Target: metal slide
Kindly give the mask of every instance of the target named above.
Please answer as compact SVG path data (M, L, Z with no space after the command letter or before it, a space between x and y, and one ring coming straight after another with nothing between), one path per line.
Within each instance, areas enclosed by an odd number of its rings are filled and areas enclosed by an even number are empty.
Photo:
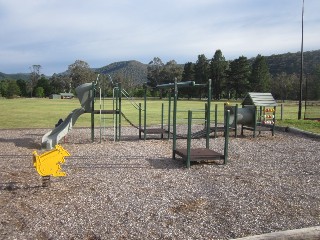
M77 120L79 116L85 112L85 108L80 108L72 111L63 122L51 131L45 134L42 138L42 147L48 149L52 149L63 137L67 135L69 131L71 131L73 126Z
M76 88L77 95L81 104L81 108L76 109L71 112L63 122L51 131L45 134L42 138L42 148L51 149L65 136L71 131L79 116L85 113L91 112L91 104L90 106L91 100L92 84L90 83L86 83Z

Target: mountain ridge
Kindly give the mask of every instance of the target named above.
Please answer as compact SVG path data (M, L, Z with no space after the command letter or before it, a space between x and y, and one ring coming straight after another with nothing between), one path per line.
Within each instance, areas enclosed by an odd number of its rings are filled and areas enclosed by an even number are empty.
M112 76L112 78L119 77L128 79L136 84L141 84L147 81L147 71L148 65L140 62L136 60L128 60L126 61L121 61L115 62L99 68L93 68L91 69L97 73L104 74ZM288 74L296 73L300 73L301 63L301 55L300 51L295 53L273 54L269 56L263 56L265 57L269 67L270 74L274 76L282 72L286 72ZM320 50L313 50L304 52L304 72L309 75L316 67L320 66ZM0 71L0 80L8 78L17 80L20 79L25 80L29 80L30 73L24 73L6 74ZM253 62L255 58L250 58L249 61ZM63 72L58 74L67 74L67 71ZM183 66L185 64L178 64Z

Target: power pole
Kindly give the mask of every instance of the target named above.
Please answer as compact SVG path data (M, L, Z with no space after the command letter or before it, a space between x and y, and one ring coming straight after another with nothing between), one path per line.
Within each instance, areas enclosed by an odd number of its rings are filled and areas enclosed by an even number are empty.
M300 80L300 86L299 103L298 116L298 120L302 119L301 118L302 102L302 89L303 73L303 25L304 9L304 0L303 0L302 11L302 33L301 50L301 63Z

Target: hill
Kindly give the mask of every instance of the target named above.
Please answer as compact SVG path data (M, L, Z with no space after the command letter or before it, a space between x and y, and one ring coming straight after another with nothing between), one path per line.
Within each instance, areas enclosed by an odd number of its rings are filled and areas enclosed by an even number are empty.
M147 81L147 64L144 64L140 62L133 60L132 61L128 61L116 62L100 68L94 69L97 73L109 75L113 78L117 76L121 76L123 78L128 79L135 83L136 84L141 84Z
M100 68L91 69L97 73L109 75L113 78L119 77L127 79L132 82L136 85L141 84L147 81L147 70L148 64L144 64L138 61L134 60L128 61L122 61L109 64ZM265 57L268 64L271 75L275 76L277 74L284 72L288 74L296 73L299 74L300 70L301 59L300 52L295 53L289 53L266 56ZM320 64L320 50L313 51L304 52L304 69L305 73L309 74L315 71L315 70ZM29 73L7 74L0 72L0 80L5 79L16 79L29 80ZM251 58L250 61L253 62L255 58ZM63 72L65 73L60 74L67 74L67 72Z
M29 73L23 73L11 74L7 74L0 72L0 80L5 79L12 79L19 80L17 79L25 80L29 80Z
M284 72L288 74L296 73L300 73L301 63L301 54L302 53L299 52L295 53L289 53L276 55L266 56L266 58L269 68L271 75L275 75ZM314 51L310 51L304 52L303 56L304 58L304 71L307 75L308 74L312 73L316 68L316 67L320 65L320 50L316 50Z

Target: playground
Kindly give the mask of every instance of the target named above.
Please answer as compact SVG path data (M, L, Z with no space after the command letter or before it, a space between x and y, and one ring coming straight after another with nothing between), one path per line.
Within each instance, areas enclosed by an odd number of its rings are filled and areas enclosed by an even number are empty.
M75 88L80 104L63 119L59 120L52 129L44 128L0 129L0 165L1 171L0 194L0 236L5 239L234 239L253 235L320 226L320 176L319 139L297 132L285 132L283 128L275 128L277 104L270 93L248 93L241 106L225 104L218 123L217 105L211 107L211 79L207 84L197 85L192 81L160 85L159 89L170 90L168 108L161 107L161 124L153 125L147 124L147 101L145 96L143 105L134 103L120 85L114 86L113 109L106 109L102 92L102 86L97 83L86 83ZM183 87L206 88L208 98L202 109L180 110L178 100L178 90ZM137 124L132 123L121 109L123 95L138 111ZM91 127L75 127L76 120L87 113L91 119ZM111 116L111 124L105 124L106 115ZM130 126L123 126L122 121L128 121ZM100 119L99 127L97 124L96 117Z
M32 165L32 151L39 150L42 138L50 129L0 130L0 166L1 170L0 191L0 235L2 239L230 239L285 230L305 228L320 225L320 170L319 157L320 149L318 140L284 132L278 132L273 136L268 132L263 132L254 138L251 131L244 130L244 136L235 138L230 132L228 163L194 164L188 169L180 158L172 159L172 140L162 139L157 135L145 141L139 139L137 130L132 127L123 127L121 141L103 141L99 144L99 129L95 127L95 142L91 141L91 128L74 128L60 143L71 155L61 167L66 173L65 177L52 177L50 187L42 187L42 181ZM210 148L222 153L224 146L224 138L220 135L216 138L210 138ZM202 147L206 145L206 138L192 139L192 147ZM184 147L187 143L186 139L177 139L177 147ZM178 126L178 132L188 131L186 126Z

